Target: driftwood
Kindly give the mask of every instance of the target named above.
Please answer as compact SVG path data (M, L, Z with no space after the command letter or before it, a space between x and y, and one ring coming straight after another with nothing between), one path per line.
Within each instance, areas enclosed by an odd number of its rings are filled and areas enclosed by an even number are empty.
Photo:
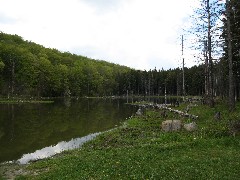
M156 104L151 103L147 104L142 104L138 106L140 106L144 109L150 107L156 109L163 109L163 113L162 111L161 116L166 117L166 110L174 113L179 115L183 117L192 118L190 119L194 120L198 119L198 116L188 113L190 108L190 106L187 106L187 110L186 108L185 112L178 110L170 108L169 106L172 106L169 104Z
M195 115L193 115L188 113L189 111L189 105L187 109L188 109L188 110L184 112L179 110L173 109L169 107L167 106L169 105L161 104L156 104L156 107L157 105L159 109L162 109L167 110L174 113L179 115L183 117L188 117L194 120L195 120L199 117Z

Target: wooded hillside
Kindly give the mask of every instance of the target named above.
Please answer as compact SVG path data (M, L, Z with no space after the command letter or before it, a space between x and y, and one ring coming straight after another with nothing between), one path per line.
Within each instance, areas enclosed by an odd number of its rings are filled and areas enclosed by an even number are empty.
M61 52L55 49L46 48L33 42L26 41L17 35L11 35L0 32L0 95L3 97L29 96L40 97L55 97L72 96L76 97L89 96L115 96L130 95L164 95L165 91L169 95L182 95L182 71L180 68L165 70L157 70L157 69L145 71L137 70L100 60L95 60L85 57L67 52ZM204 95L204 64L185 69L185 86L187 95ZM228 97L228 78L226 62L224 58L214 65L214 96ZM239 89L236 85L236 94L239 94Z

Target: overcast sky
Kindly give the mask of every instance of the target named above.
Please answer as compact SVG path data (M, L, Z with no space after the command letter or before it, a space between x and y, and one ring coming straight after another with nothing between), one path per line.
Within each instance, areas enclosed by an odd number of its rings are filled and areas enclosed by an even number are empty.
M21 36L26 40L35 42L44 46L85 56L95 59L104 60L137 69L146 70L157 68L158 69L166 69L180 67L181 58L181 40L182 28L188 23L187 19L192 13L197 0L0 0L0 31L11 34L16 34ZM186 58L186 66L191 66L195 64L193 59L188 55L188 49L185 50Z

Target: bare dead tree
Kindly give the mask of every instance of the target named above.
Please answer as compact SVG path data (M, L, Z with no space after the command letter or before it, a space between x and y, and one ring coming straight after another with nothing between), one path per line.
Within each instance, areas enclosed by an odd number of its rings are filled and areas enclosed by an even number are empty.
M193 29L191 33L195 35L196 38L195 43L192 43L194 48L198 50L198 52L203 52L203 54L196 55L195 57L198 57L204 65L204 71L205 81L204 86L205 92L204 97L205 101L210 107L214 107L214 63L217 59L216 56L221 54L218 41L219 37L220 37L218 24L219 16L221 13L221 8L219 5L218 0L201 0L201 7L196 10L194 17L193 17L195 21Z

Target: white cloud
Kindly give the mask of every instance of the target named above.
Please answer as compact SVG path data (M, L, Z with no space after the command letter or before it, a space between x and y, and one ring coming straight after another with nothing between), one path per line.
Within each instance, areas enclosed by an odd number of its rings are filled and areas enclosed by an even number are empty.
M183 0L173 0L169 1L155 0L68 0L20 0L0 0L0 14L11 19L11 23L7 23L0 18L0 31L7 33L17 34L23 37L24 39L33 41L48 47L56 48L63 51L67 51L97 59L101 59L139 69L149 69L174 68L179 66L178 62L181 57L181 48L179 39L184 19L192 12L191 5L195 1Z

